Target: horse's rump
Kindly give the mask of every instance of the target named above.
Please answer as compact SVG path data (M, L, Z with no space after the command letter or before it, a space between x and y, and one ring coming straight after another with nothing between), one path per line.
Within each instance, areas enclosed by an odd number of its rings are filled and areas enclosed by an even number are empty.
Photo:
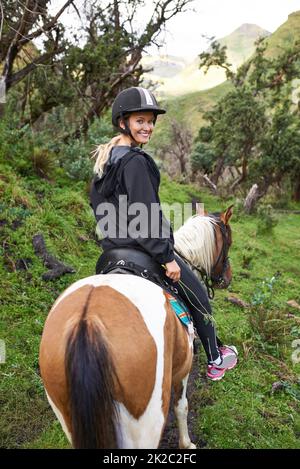
M143 279L127 275L111 275L90 277L71 286L54 304L46 323L41 345L40 360L42 377L50 399L63 415L65 425L70 433L75 447L157 447L168 411L172 378L173 356L172 349L176 335L174 329L178 321L170 311L162 291L159 287ZM110 429L106 435L106 440L99 430L98 435L92 430L105 411L91 415L91 409L100 409L98 400L107 387L107 403L113 422L119 417L115 435L111 423L105 423ZM178 337L182 339L183 343L187 341L186 333L179 323ZM80 403L88 396L89 400L89 408L80 408ZM80 422L82 430L76 442L75 434ZM102 382L100 389L93 384ZM91 433L89 437L84 437L84 433Z

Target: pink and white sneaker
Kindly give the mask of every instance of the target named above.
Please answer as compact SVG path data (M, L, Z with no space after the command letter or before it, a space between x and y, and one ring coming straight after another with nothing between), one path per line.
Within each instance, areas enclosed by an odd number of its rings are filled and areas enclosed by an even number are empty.
M223 346L219 347L221 362L217 364L213 362L208 364L207 371L207 378L211 380L216 381L222 379L224 375L226 370L230 370L236 366L238 360L237 358L238 354L237 350L235 346Z

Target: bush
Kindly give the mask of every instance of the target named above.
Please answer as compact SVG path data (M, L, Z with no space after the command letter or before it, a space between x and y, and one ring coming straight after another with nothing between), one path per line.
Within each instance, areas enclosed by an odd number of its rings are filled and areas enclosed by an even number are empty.
M107 120L102 119L94 122L90 128L86 139L75 139L69 143L61 146L59 155L58 157L61 165L65 170L68 176L73 179L87 181L91 179L93 166L94 166L94 161L91 154L99 144L107 143L113 136L112 126Z
M216 159L215 153L214 152L209 145L205 143L199 142L194 148L191 155L191 162L192 170L195 171L199 170L207 173L211 173Z
M258 234L262 234L260 235L268 234L272 234L273 232L273 228L278 224L278 220L271 205L260 205L257 211L258 218L257 233Z
M286 318L286 312L280 302L276 297L275 286L277 284L280 274L276 273L273 277L264 279L257 287L251 299L251 307L249 315L249 322L255 338L260 348L272 354L278 355L279 345L284 345L290 337L290 325Z
M0 142L0 161L4 162L13 168L15 172L22 174L22 175L32 173L33 168L32 165L31 157L33 150L33 146L30 132L28 126L18 129L17 125L12 116L12 120L0 120L0 133L1 137Z

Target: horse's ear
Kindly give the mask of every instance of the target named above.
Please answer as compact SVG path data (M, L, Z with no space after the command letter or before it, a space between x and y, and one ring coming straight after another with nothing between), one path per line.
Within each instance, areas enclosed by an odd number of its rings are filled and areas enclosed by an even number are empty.
M196 206L196 214L202 216L207 216L208 214L208 213L204 208L204 204L202 203L198 203L197 201Z
M220 217L223 222L225 225L228 224L231 217L233 213L233 206L235 205L230 205L232 206L228 207L226 211L222 213Z

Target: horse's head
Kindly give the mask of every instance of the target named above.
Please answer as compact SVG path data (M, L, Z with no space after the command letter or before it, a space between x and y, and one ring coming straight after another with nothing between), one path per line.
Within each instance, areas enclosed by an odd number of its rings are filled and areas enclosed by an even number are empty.
M232 277L228 254L232 241L229 221L233 213L232 204L227 210L221 213L208 213L202 209L202 206L198 206L195 215L191 217L174 233L175 245L175 250L192 268L200 273L208 289L212 287L219 288L228 288Z
M216 220L215 229L215 249L213 263L211 270L210 277L212 282L212 286L216 288L227 288L231 282L232 276L231 267L228 254L232 241L231 229L229 223L231 217L233 212L232 205L226 209L228 210L221 213L208 214Z

